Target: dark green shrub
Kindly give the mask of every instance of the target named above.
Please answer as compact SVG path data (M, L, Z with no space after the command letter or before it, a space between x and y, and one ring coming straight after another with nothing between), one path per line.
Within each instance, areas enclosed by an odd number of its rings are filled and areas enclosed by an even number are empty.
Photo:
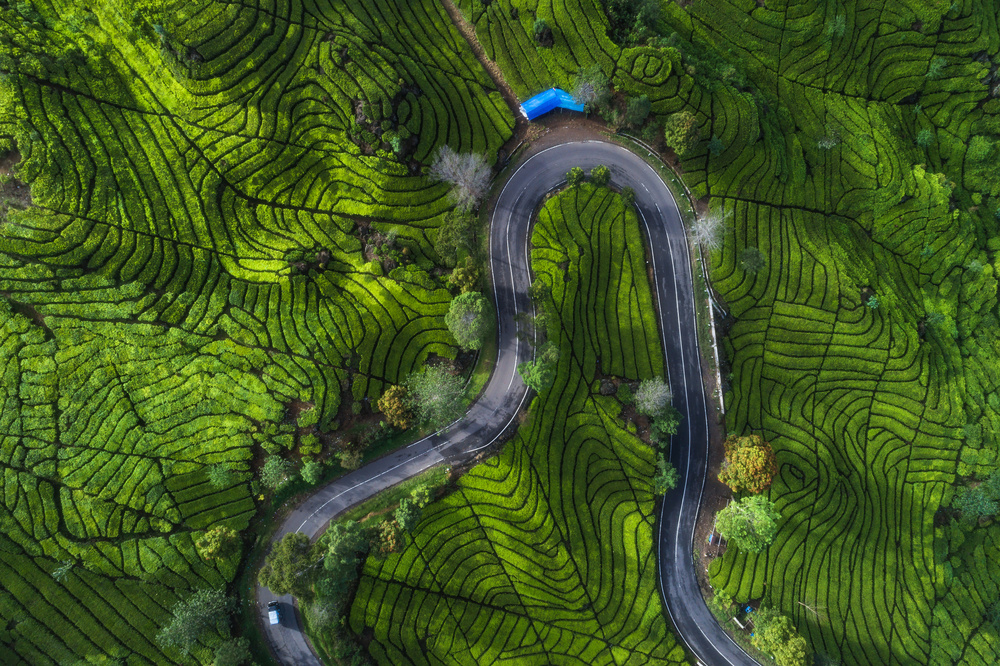
M609 184L611 175L610 170L607 166L599 165L593 168L590 173L590 181L597 186L606 186Z

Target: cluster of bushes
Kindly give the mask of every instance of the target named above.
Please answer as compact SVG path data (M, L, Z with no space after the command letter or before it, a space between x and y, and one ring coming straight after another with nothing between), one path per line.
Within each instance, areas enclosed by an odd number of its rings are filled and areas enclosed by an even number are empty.
M407 655L422 654L431 660L452 658L457 645L473 653L488 649L495 660L519 660L527 653L547 653L549 660L567 659L597 664L611 657L607 629L614 626L618 658L672 664L684 662L684 652L669 633L659 609L652 523L635 517L653 512L656 455L615 418L622 407L615 398L592 391L598 358L603 371L634 381L663 375L663 361L636 214L612 191L584 184L548 200L539 215L532 238L533 297L542 307L544 322L522 320L522 333L533 338L538 326L559 355L548 384L536 399L528 422L498 456L479 465L460 478L458 491L426 507L414 541L401 551L366 563L350 615L351 630L371 637L369 650L382 663L405 663ZM663 390L649 391L649 412L663 412ZM548 637L532 631L533 622L546 623ZM589 243L590 238L621 239L613 243ZM573 617L571 630L554 619ZM599 608L586 602L587 598L607 600ZM531 598L545 603L522 605L516 600ZM509 622L513 610L526 621ZM497 644L497 626L502 627L504 642ZM589 637L584 645L576 641L581 632Z
M478 154L476 174L482 174L513 130L514 117L437 2L379 0L369 6L304 17L298 4L216 7L204 2L132 8L110 24L90 12L22 3L3 9L0 33L0 154L26 185L15 205L2 204L4 239L0 253L0 426L7 493L2 503L3 557L0 651L33 664L105 658L172 664L179 653L154 639L178 599L232 582L243 551L240 539L264 492L297 477L315 484L335 469L359 466L367 433L331 452L343 401L353 416L435 355L453 358L458 348L444 321L453 295L433 277L433 231L454 202L426 171L446 141L457 154ZM452 288L474 292L481 278L457 256ZM215 650L208 630L192 648L192 660L208 663ZM264 464L256 476L250 463L264 452ZM289 405L311 406L292 419ZM150 94L172 80L170 95ZM62 614L38 599L58 599Z

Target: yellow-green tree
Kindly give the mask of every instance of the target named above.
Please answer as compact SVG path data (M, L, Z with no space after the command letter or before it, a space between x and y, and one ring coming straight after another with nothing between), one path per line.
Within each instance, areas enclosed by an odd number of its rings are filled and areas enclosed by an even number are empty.
M744 490L754 493L761 493L768 489L777 471L776 457L770 444L758 435L738 436L732 435L725 440L725 458L718 479L729 486L734 493Z

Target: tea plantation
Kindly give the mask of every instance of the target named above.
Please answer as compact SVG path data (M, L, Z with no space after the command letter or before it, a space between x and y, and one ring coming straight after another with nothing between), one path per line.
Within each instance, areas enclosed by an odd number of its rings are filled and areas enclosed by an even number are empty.
M651 47L619 48L576 17L593 11L591 2L553 4L499 1L474 11L478 35L490 46L510 79L529 89L539 81L571 81L576 68L597 63L622 93L649 95L657 120L682 109L696 114L702 140L682 163L687 185L727 221L723 247L712 255L714 285L733 316L724 342L730 366L726 424L731 433L760 433L776 447L780 473L769 493L784 517L776 543L756 557L731 549L712 566L713 582L740 600L762 598L793 618L816 652L846 664L995 663L1000 657L995 605L1000 598L998 527L985 521L961 527L949 507L957 486L972 485L996 468L1000 411L995 257L1000 205L1000 183L995 170L1000 134L998 6L988 1L863 3L703 0L685 7L664 3ZM529 8L547 21L555 38L534 57L519 57L531 42ZM635 67L637 50L663 74L653 86L641 77L650 69ZM761 251L764 267L748 271L739 260L747 247Z
M423 518L403 552L367 560L351 614L352 629L372 635L369 651L383 664L468 663L552 664L681 663L685 656L667 630L657 592L653 546L653 449L628 432L617 398L598 394L600 372L634 380L662 374L663 356L651 303L641 236L635 213L607 189L583 184L549 200L541 210L532 237L531 265L538 279L551 286L551 337L560 351L555 383L535 400L529 421L502 451L461 478L458 491L425 509Z
M257 509L249 481L265 450L290 455L336 429L343 407L355 412L432 355L455 356L443 319L451 294L428 271L433 265L429 237L450 205L445 187L420 174L439 145L486 154L491 161L514 125L506 105L441 6L431 0L354 3L277 2L257 6L210 2L83 3L59 1L0 3L0 152L19 163L3 180L0 249L0 662L47 664L106 658L139 663L176 663L180 656L153 641L173 605L194 590L224 586L234 579L240 556L208 561L193 546L204 530L220 524L243 530ZM396 230L396 259L386 260L371 248L377 231ZM191 656L209 664L218 636L209 631ZM221 487L208 481L212 464L235 470Z

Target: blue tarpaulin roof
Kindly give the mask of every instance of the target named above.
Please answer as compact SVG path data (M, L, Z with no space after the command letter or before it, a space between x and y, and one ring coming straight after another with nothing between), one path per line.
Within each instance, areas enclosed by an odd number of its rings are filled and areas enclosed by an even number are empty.
M575 111L584 111L584 104L577 102L570 94L562 89L552 88L532 97L521 104L521 111L530 121L557 108L563 108Z

